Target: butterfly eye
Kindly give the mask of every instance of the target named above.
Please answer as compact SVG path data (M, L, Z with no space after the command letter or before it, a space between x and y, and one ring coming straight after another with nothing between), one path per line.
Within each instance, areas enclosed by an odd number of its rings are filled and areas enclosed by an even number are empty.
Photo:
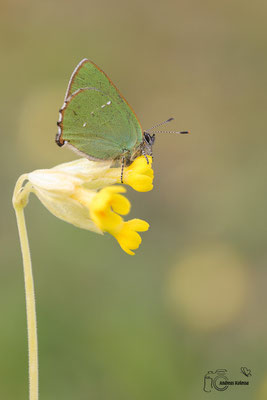
M144 138L147 144L151 145L151 143L152 145L155 139L153 138L154 134L153 136L149 136L151 135L145 132L144 134Z

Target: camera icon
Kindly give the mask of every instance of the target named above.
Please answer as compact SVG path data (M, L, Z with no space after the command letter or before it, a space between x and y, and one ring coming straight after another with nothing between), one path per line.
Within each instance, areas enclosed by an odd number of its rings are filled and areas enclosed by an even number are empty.
M212 371L208 371L206 375L204 377L204 386L203 390L206 392L211 392L211 389L214 388L219 391L223 391L227 389L229 385L225 384L221 384L221 382L225 382L229 381L228 377L226 376L227 370L225 369L218 369L214 372Z

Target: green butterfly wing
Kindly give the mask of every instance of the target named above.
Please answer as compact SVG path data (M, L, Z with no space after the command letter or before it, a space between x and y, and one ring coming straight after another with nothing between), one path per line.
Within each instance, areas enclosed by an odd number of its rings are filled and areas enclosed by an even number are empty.
M58 123L59 131L57 138L57 142L62 145L66 141L68 145L90 158L103 160L119 158L126 153L133 153L142 140L142 129L136 115L123 97L105 74L93 63L87 60L83 60L78 65L73 73L66 93L64 105L60 111L60 119Z

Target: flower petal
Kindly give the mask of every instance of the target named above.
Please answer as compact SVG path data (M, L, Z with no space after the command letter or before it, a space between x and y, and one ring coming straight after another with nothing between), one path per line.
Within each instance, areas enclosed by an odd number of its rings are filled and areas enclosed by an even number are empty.
M135 190L141 192L145 192L149 191L153 189L153 187L152 180L154 179L146 175L144 175L133 173L129 173L126 178L125 181L125 183L132 187Z
M131 228L131 229L139 232L143 232L148 230L149 229L149 225L146 221L139 219L132 219L125 223Z
M150 156L144 157L146 156L140 156L139 158L138 156L128 168L130 171L130 169L135 170L135 172L143 173L143 174L147 172L148 170L152 168L152 157ZM148 159L149 160L149 164L147 163L147 158Z
M90 214L92 219L99 228L103 231L109 232L117 229L117 227L121 225L123 221L122 218L116 211L119 210L121 214L129 210L130 204L128 200L118 193L127 191L124 187L120 186L113 186L102 189L95 195L90 204ZM113 212L112 207L114 210Z
M147 222L140 219L134 219L123 223L120 229L115 232L110 232L116 239L123 250L128 254L133 255L135 254L131 249L135 250L139 247L142 241L141 236L135 231L144 231L148 230L149 226Z
M125 215L129 213L130 211L131 205L129 200L125 197L119 194L115 194L112 198L111 203L112 208L114 212L119 214L121 215Z
M152 167L152 157L148 155L149 163L148 165L145 156L140 156L128 167L126 169L124 176L124 182L130 186L134 189L138 191L143 192L149 191L153 189L153 181L154 175Z

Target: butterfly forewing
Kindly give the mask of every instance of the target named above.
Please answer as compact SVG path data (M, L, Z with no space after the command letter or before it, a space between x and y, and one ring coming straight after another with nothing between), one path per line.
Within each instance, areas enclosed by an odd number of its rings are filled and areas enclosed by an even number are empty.
M59 124L60 133L59 138L63 144L65 140L79 151L92 158L103 159L111 159L119 157L126 151L133 152L136 147L142 140L142 130L139 122L135 114L129 105L106 75L93 63L87 60L83 60L77 66L72 75L65 97L65 102L62 108Z
M101 91L93 88L81 89L70 96L65 109L62 111L63 117L62 127L64 140L85 154L92 158L101 159L112 159L117 158L124 152L131 151L135 148L137 141L135 127L131 119L128 119L118 103L114 102L110 97Z

